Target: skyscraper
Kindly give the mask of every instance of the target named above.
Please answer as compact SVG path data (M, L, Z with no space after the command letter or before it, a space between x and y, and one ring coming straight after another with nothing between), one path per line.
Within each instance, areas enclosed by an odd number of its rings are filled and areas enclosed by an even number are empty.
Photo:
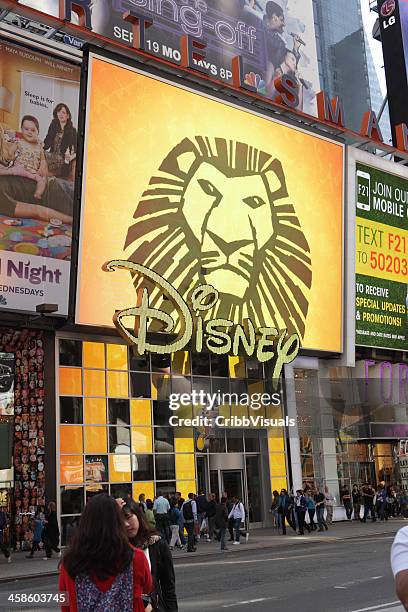
M372 108L377 114L381 107L383 99L380 86L369 46L365 34L360 5L360 0L313 0L320 79L322 88L332 96L339 96L344 100L346 125L356 131L360 130L362 113ZM387 110L382 119L381 125L385 142L389 142L391 137Z

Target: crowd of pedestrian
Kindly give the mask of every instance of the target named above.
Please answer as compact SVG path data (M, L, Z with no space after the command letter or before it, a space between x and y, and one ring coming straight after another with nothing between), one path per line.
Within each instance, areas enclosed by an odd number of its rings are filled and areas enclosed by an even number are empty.
M404 489L397 486L390 485L386 486L384 482L381 482L375 487L366 481L362 486L354 484L350 492L347 487L343 487L340 494L346 513L347 520L359 520L365 523L369 517L373 521L379 520L382 521L397 517L408 518L408 492Z
M225 492L218 503L215 494L200 492L196 494L190 492L185 500L179 491L172 495L159 494L154 500L146 499L144 494L139 495L138 504L146 519L152 527L157 529L164 540L168 543L170 550L179 549L185 549L189 552L196 552L198 540L209 542L215 540L220 541L220 550L227 550L226 541L227 532L229 536L229 541L236 545L240 544L242 533L248 540L248 532L246 528L247 513L241 500L236 497L229 497Z

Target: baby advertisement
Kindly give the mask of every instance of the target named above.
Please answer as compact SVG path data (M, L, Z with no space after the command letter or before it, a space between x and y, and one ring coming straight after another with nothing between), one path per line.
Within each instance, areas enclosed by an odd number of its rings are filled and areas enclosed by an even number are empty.
M77 128L80 68L28 49L0 40L0 308L22 311L35 311L37 304L52 303L58 306L57 315L67 315L72 235L72 221L77 138Z

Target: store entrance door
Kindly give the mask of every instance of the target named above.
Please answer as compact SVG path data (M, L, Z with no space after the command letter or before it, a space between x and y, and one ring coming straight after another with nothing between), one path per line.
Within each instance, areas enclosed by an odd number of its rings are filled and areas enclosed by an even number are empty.
M228 494L228 498L236 497L237 498L245 503L244 496L243 478L243 474L242 470L221 470L221 484L222 492L226 492Z

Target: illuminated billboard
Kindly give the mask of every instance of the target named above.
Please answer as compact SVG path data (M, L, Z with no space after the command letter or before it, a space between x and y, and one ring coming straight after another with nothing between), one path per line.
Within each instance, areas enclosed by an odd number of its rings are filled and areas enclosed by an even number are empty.
M218 298L206 312L206 320L223 319L239 325L250 319L258 329L267 326L298 334L303 347L321 351L342 352L343 223L343 146L163 81L91 54L89 60L89 72L76 315L77 324L111 327L114 314L135 305L142 289L148 287L151 293L151 306L169 314L174 305L149 278L123 271L109 274L102 269L105 263L114 260L127 260L152 270L187 300L198 286L207 285L217 289Z
M80 4L84 9L87 26L95 32L123 45L132 46L133 36L131 24L123 20L124 13L129 10L153 22L146 32L145 49L154 56L179 65L181 58L181 36L188 35L206 43L205 60L194 60L201 71L216 79L232 84L232 58L239 55L243 58L246 82L262 95L272 98L277 94L273 79L284 74L297 79L299 90L299 110L316 116L316 95L320 90L318 65L312 0L200 0L188 3L183 0L82 0ZM73 23L78 23L78 16L69 12L68 2L57 0L20 0L19 4L58 17L67 12Z
M77 126L80 68L30 49L2 40L0 44L0 109L1 113L0 134L0 310L36 312L36 306L46 303L57 305L56 314L66 316L68 312L75 168L76 162Z
M385 171L381 168L358 162L356 168L356 344L367 346L401 350L408 350L408 319L407 315L408 299L408 179Z

